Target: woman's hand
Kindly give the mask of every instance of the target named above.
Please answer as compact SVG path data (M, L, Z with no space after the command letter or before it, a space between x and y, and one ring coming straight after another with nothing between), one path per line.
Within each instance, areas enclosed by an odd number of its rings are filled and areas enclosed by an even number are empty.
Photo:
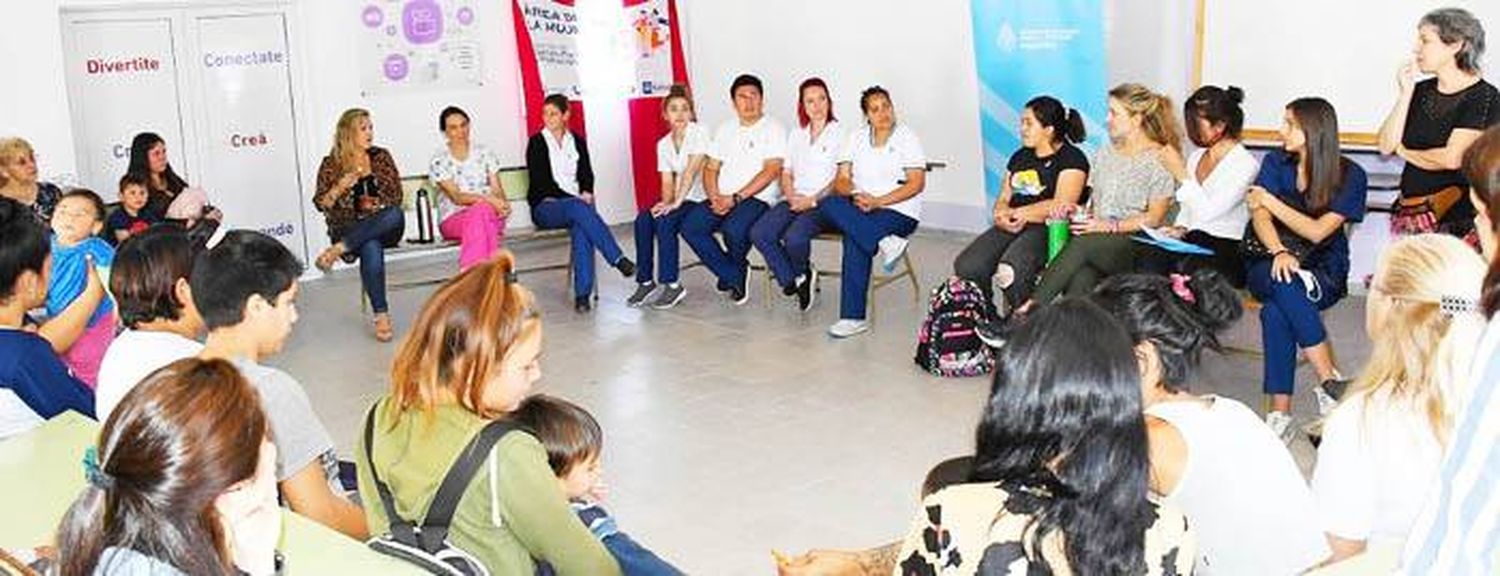
M712 196L709 201L711 212L719 216L723 216L728 214L732 210L736 203L733 196L720 194Z
M1274 280L1281 282L1290 282L1297 277L1297 272L1301 270L1300 263L1298 259L1289 252L1283 251L1275 256L1272 261L1271 273Z
M1001 220L997 220L997 226L1001 229L1012 234L1019 234L1025 227L1027 223L1026 219L1016 211L1008 211Z
M489 203L501 218L506 218L510 215L511 209L509 201L503 197L490 195L485 197L485 201Z
M1263 208L1268 198L1275 198L1261 186L1252 186L1247 190L1245 199L1246 205L1249 210L1257 210Z
M853 202L862 212L871 212L881 207L880 199L867 193L862 192L854 193Z
M578 196L584 203L592 205L594 202L594 194L591 192L581 192Z
M1182 226L1170 226L1159 229L1159 232L1168 237L1179 239L1183 238L1188 231L1188 229Z
M810 210L816 207L816 201L815 197L802 195L798 194L794 194L788 201L790 210L795 213L802 213Z
M1402 63L1397 72L1396 78L1399 91L1403 95L1407 95L1413 93L1417 76L1421 73L1414 59L1409 58Z
M659 218L667 214L675 207L673 204L663 201L659 201L650 208L649 212L653 218Z
M1055 220L1068 220L1081 209L1078 205L1067 203L1057 203L1049 212L1048 219Z
M1087 220L1082 222L1076 222L1071 225L1071 232L1076 235L1096 234L1115 233L1119 232L1119 223L1115 220L1103 220L1092 217Z

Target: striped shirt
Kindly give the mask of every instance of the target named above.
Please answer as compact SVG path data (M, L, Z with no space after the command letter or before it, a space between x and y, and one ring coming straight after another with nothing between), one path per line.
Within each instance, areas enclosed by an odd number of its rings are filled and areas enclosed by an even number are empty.
M1492 319L1480 344L1470 376L1470 400L1457 422L1438 485L1409 535L1400 574L1431 574L1488 576L1496 571L1497 544L1500 540L1500 316Z

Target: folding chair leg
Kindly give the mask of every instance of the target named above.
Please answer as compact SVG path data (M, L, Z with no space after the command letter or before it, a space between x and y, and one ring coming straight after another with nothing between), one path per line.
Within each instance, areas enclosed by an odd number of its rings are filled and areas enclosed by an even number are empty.
M921 304L921 293L918 279L914 270L914 267L910 259L909 251L903 253L902 257L903 263L905 269L902 275L907 277L911 284L913 296L913 303Z

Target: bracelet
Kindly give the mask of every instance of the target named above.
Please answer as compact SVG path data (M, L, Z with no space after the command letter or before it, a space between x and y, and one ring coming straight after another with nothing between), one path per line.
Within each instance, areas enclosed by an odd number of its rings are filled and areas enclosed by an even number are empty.
M1271 254L1271 258L1274 259L1279 256L1283 254L1291 255L1295 258L1295 254L1292 254L1290 250L1283 248L1275 251Z

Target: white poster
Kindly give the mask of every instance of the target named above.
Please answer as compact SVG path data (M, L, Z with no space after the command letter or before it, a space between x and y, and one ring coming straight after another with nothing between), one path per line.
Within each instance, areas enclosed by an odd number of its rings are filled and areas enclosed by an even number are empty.
M489 24L478 19L477 0L367 0L357 4L360 8L350 16L356 18L362 44L361 77L363 92L368 95L406 90L481 86L483 81L482 58L478 26Z
M578 73L578 46L579 18L573 0L515 0L520 9L542 84L543 94L563 94L574 101L582 97ZM528 55L522 54L523 60Z
M280 14L198 17L198 52L190 64L199 69L205 125L200 136L204 161L201 184L209 193L210 201L224 212L226 227L256 229L280 240L299 256L307 255L303 216L308 201L301 194L293 102L284 16Z
M672 62L672 37L673 27L667 0L646 0L638 4L627 7L627 20L630 26L634 49L636 81L632 88L632 96L637 97L665 96L674 81Z
M178 173L186 173L188 167L182 154L183 133L177 68L173 55L172 22L166 18L130 20L103 20L79 22L70 28L69 42L72 48L66 53L67 79L74 122L80 185L96 191L108 202L117 198L118 181L128 166L131 140L136 133L146 131L157 133L167 142L169 161Z

